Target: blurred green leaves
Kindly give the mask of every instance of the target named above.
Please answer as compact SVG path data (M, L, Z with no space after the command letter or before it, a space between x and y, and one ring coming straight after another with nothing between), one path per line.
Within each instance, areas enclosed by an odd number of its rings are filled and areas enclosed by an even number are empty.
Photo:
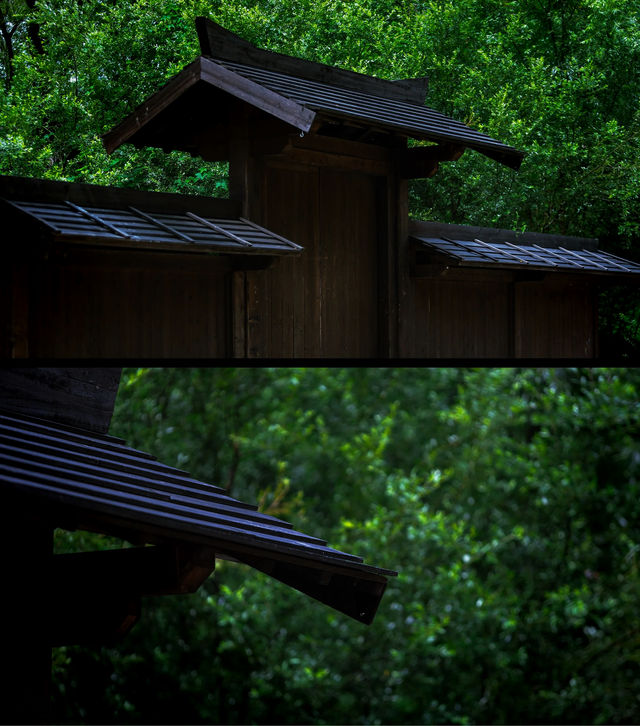
M193 596L148 600L141 621L120 646L95 652L72 647L58 650L54 658L56 715L59 721L282 723L526 723L534 712L538 722L635 722L638 718L640 621L638 617L640 536L638 374L637 370L581 369L467 369L217 368L124 370L111 432L206 481L227 486L233 469L232 495L261 504L300 528L374 564L399 569L399 578L391 579L374 624L367 628L244 566L219 560L214 576ZM83 540L80 547L110 544Z

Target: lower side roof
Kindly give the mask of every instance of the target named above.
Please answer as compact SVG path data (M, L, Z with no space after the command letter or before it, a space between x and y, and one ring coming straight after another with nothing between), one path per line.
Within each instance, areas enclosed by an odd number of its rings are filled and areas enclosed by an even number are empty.
M28 224L43 235L62 242L186 252L240 254L281 255L300 252L300 246L240 216L238 206L232 200L152 192L141 192L128 189L15 177L0 177L0 206L8 223L18 228Z
M366 564L360 557L331 548L324 540L296 531L289 523L258 511L256 507L233 498L223 489L195 479L185 472L162 464L149 454L130 448L120 439L46 420L10 412L0 413L0 496L5 507L25 507L46 517L54 526L91 530L152 544L184 542L204 545L213 549L216 555L246 563L365 623L372 621L389 577L398 573Z
M616 256L598 249L597 240L592 239L533 233L521 233L507 230L471 227L416 221L410 224L410 237L420 248L446 264L471 268L522 269L549 272L587 273L603 276L630 277L640 281L640 264Z

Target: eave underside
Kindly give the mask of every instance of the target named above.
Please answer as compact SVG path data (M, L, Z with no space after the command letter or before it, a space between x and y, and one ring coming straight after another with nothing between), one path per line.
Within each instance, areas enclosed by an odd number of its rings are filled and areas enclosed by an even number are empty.
M184 472L165 466L147 454L131 449L118 439L23 415L0 413L0 476L4 512L20 511L39 516L54 526L70 529L83 529L118 536L138 544L202 546L220 556L246 563L363 622L371 622L386 585L386 578L395 572L366 565L359 557L328 547L325 541L296 531L288 523L260 512L254 507L230 497L224 490L194 479Z

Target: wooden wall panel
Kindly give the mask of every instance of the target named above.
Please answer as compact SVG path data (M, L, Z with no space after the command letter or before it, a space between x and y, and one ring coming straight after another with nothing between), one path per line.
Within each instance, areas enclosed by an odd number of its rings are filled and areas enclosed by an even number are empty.
M558 275L543 282L520 283L515 286L515 357L566 357L585 358L596 357L596 334L595 297L592 289L585 283L574 282Z
M174 256L157 265L118 265L116 257L106 257L97 253L89 261L42 264L34 270L32 281L29 330L31 356L44 358L87 357L97 358L164 357L184 358L228 356L230 334L228 316L230 286L225 272L200 258L197 263Z
M319 306L320 292L318 285L317 232L315 225L318 216L317 173L313 167L289 167L271 166L263 169L263 203L260 212L261 224L303 246L304 252L298 256L278 259L268 270L246 272L247 315L247 353L249 357L308 357L320 354L316 332L320 327Z
M323 331L323 355L330 357L352 356L357 357L373 357L379 354L378 335L381 302L378 289L378 275L382 257L379 253L378 229L387 229L378 215L377 202L375 177L339 171L322 170L320 177L320 244L319 251L321 282L324 292L321 311Z
M0 358L25 358L29 356L29 270L25 261L8 259L0 267Z
M510 343L509 282L451 280L431 278L415 280L415 296L414 343L411 351L400 351L402 355L432 358L469 358L509 357Z

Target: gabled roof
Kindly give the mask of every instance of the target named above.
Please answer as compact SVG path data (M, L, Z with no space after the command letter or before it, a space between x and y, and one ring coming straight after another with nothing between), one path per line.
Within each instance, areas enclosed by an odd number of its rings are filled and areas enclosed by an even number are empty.
M195 479L185 472L162 464L149 454L130 448L120 438L10 411L0 412L0 498L3 505L23 503L31 513L42 513L58 527L87 529L154 544L185 542L212 548L217 556L244 562L362 622L372 621L389 577L398 573L364 564L362 558L333 549L323 540L296 531L287 522L259 512L256 507L233 498L223 489Z
M254 82L328 118L347 121L395 132L412 139L452 143L476 150L515 168L519 168L522 158L522 153L443 114L426 106L323 83L229 61L217 61L220 65Z
M236 205L230 201L170 194L162 194L88 185L0 176L0 201L6 218L13 218L16 224L27 221L57 241L187 252L217 251L227 253L278 255L300 252L300 246L239 216Z
M374 131L437 143L445 143L474 149L514 168L520 167L523 153L424 105L424 79L388 81L258 49L208 20L198 17L197 24L203 55L170 80L161 90L151 96L113 130L104 135L104 142L109 153L125 142L189 150L187 139L192 130L177 122L175 107L183 107L197 128L196 137L200 137L203 120L195 111L201 104L218 111L210 115L224 117L230 99L237 99L305 133L317 131L323 123L345 123ZM166 127L162 121L163 115L171 120ZM214 127L212 116L208 121Z
M640 264L616 256L599 250L595 239L568 237L535 233L522 233L506 230L412 221L410 225L410 238L421 248L448 265L471 268L522 269L549 272L557 271L576 273L586 273L609 276L629 276L640 275Z

